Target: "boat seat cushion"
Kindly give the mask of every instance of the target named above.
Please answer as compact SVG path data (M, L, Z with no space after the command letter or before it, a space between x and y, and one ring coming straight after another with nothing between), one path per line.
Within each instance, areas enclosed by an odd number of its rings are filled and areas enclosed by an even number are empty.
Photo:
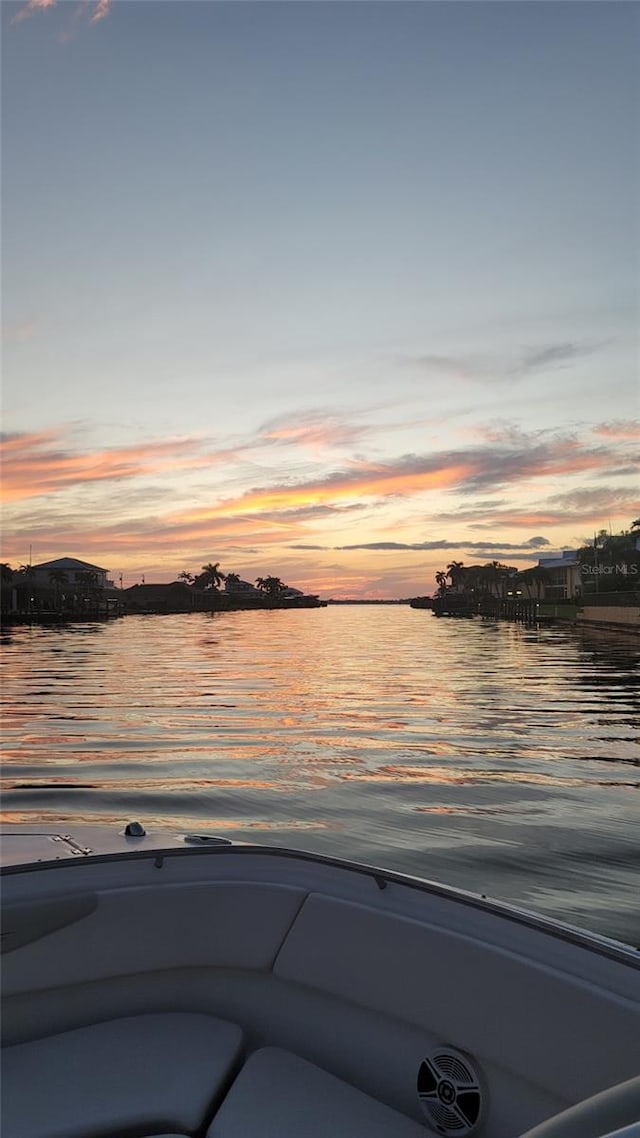
M242 1049L242 1031L237 1025L206 1015L175 1013L132 1016L84 1027L2 1049L2 1138L88 1138L124 1132L153 1133L197 1130L211 1117L233 1074Z
M207 1138L333 1138L425 1138L425 1130L422 1126L298 1056L281 1049L268 1047L253 1053L237 1078L207 1133Z

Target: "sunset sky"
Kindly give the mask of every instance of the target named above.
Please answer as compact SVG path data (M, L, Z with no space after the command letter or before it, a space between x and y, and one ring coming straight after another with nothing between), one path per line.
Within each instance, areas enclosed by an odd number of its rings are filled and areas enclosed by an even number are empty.
M638 68L640 7L624 3L318 3L29 0L2 4L3 418L4 561L19 563L71 555L107 568L126 583L169 580L212 560L248 579L270 574L323 596L398 597L430 592L435 570L452 561L502 560L522 568L601 529L627 527L640 511Z

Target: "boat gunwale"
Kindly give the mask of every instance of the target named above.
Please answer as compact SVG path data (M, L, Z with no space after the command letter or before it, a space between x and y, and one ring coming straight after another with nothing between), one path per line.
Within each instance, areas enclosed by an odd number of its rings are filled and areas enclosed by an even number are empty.
M389 884L397 884L481 911L548 935L640 970L640 947L612 940L605 937L510 904L452 886L392 870L378 868L367 864L313 852L282 847L239 842L211 837L212 844L193 847L158 847L143 849L129 849L104 853L87 853L67 859L54 859L0 866L0 877L64 868L128 861L155 861L160 869L165 858L224 855L265 855L346 870L372 879L381 891Z

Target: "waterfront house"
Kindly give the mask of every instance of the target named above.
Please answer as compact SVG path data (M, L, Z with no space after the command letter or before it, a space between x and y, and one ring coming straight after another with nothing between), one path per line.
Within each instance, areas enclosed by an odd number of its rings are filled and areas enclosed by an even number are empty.
M225 581L224 592L235 599L255 600L264 602L265 598L265 594L250 583L241 579L234 574L230 574Z
M121 611L120 591L115 589L104 568L76 558L64 557L24 567L17 571L10 571L5 582L6 587L3 591L2 610L5 615L35 619L79 619L118 615Z
M581 593L581 585L580 564L577 550L564 550L560 556L539 558L538 568L543 569L546 575L544 586L544 601L559 601L573 599Z
M102 589L113 586L113 582L108 579L108 570L75 558L64 557L33 565L30 570L30 575L36 585L51 586L52 575L63 574L66 578L65 583L70 589L86 585L90 579L92 587Z

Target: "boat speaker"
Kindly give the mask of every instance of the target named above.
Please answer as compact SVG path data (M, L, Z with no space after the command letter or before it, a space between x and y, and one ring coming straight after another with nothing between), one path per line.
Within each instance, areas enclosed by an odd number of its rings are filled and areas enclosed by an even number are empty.
M424 1058L418 1071L417 1088L421 1106L431 1125L438 1133L466 1138L480 1127L486 1116L488 1097L483 1079L474 1060L469 1056L447 1045L441 1045Z

